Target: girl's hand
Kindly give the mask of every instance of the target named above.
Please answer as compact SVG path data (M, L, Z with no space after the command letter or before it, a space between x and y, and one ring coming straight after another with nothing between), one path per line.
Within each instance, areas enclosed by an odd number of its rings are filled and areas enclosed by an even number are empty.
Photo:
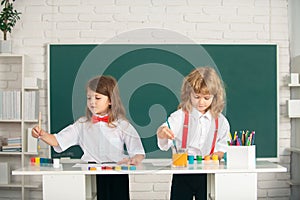
M139 165L144 158L144 155L138 154L133 157L131 158L125 158L118 162L117 164L120 165L124 164L129 165Z
M129 158L124 158L120 161L116 163L119 165L126 164L129 162Z
M40 138L43 141L49 145L54 146L58 146L58 141L57 141L55 136L54 135L47 132L42 129L39 128L39 126L35 126L32 130L31 135L32 133L32 137L36 138Z
M37 138L41 137L42 128L41 130L39 127L40 126L35 126L32 130L32 137Z
M130 159L129 160L129 165L139 165L142 161L144 159L144 155L140 154L138 154L136 155Z
M162 126L164 127L160 127L157 131L157 134L158 138L163 139L169 139L173 140L175 138L174 135L173 131L166 126Z

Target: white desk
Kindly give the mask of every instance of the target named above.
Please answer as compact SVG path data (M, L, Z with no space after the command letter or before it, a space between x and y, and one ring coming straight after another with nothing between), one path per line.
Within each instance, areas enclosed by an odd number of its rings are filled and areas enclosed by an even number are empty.
M190 165L185 168L173 168L169 165L165 166L158 166L156 161L150 162L146 160L135 170L123 170L119 171L111 170L101 170L101 169L90 171L88 169L88 164L79 165L79 167L73 167L74 163L70 163L64 164L58 169L52 167L52 165L44 166L31 165L27 167L12 171L12 175L43 175L43 200L52 200L67 199L65 198L76 200L91 199L95 190L94 181L95 183L95 174L199 174L204 173L208 174L208 199L213 199L217 200L224 199L233 199L256 200L257 198L257 173L274 172L287 172L286 168L268 161L256 161L256 167L252 169L227 169L225 164L221 162L220 165L206 164L198 164Z

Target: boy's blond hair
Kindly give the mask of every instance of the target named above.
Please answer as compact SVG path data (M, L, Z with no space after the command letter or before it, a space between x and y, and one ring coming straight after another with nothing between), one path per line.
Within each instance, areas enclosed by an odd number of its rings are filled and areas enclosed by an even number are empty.
M183 109L183 111L188 111L189 113L192 109L191 98L191 93L193 92L197 94L208 95L213 95L213 100L211 106L208 108L214 118L217 118L219 114L223 111L225 104L226 95L224 87L223 82L220 78L217 73L213 68L209 67L199 67L194 69L191 73L184 78L181 90L181 102L178 107Z

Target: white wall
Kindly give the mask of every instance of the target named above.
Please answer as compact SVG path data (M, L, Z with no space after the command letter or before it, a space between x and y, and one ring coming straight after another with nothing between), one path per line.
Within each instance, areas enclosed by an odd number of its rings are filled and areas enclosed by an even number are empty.
M26 67L29 76L34 76L43 79L45 84L40 94L41 110L45 120L47 115L47 90L46 86L47 78L47 59L46 44L51 43L104 43L114 38L129 43L170 43L185 42L164 36L156 36L150 33L129 39L116 36L133 30L150 28L165 29L183 35L197 43L276 43L279 47L279 75L278 79L279 85L280 120L279 133L280 164L289 168L290 156L284 149L290 146L290 119L287 118L285 101L291 96L287 84L290 68L289 64L288 15L287 0L149 0L17 0L15 4L17 9L22 12L21 21L19 21L10 38L13 40L13 52L28 55ZM137 175L130 177L131 185L131 199L169 199L170 176ZM289 199L290 193L290 187L287 182L290 177L289 173L268 173L259 175L258 190L259 199ZM41 190L31 192L31 199L41 199ZM6 78L1 76L0 83L1 89L6 87ZM42 155L48 155L48 148L42 144ZM4 193L0 191L0 199ZM42 125L46 127L47 121ZM5 191L6 196L9 191Z

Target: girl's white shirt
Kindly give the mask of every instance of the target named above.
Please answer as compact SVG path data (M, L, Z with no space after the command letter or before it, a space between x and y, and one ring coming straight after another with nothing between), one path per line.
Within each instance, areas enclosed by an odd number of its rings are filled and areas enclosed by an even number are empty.
M209 154L211 150L215 129L215 120L209 111L204 114L200 113L197 109L193 108L189 115L188 134L186 147L187 146L188 154L193 155L200 155L204 156ZM222 151L220 152L226 152L227 150L229 138L230 126L227 120L223 114L219 114L218 119L218 132L217 137L216 144L214 152ZM184 121L185 113L180 109L171 114L168 119L170 127L174 134L177 148L181 148L182 142L182 138ZM172 145L172 140L166 139L162 139L158 138L158 145L161 150L168 150ZM164 123L160 126L167 126L167 123Z
M86 120L86 117L81 117L73 124L68 126L55 135L59 145L60 146L54 147L54 150L59 153L66 150L70 147L75 145L79 145L83 152L82 160L87 162L91 161L99 163L104 162L117 162L127 157L132 157L137 154L141 154L145 155L144 149L142 145L140 137L135 129L128 121L124 120L118 120L113 123L117 126L114 128L108 127L107 122L102 122L92 123ZM125 144L128 154L125 154L124 145Z

